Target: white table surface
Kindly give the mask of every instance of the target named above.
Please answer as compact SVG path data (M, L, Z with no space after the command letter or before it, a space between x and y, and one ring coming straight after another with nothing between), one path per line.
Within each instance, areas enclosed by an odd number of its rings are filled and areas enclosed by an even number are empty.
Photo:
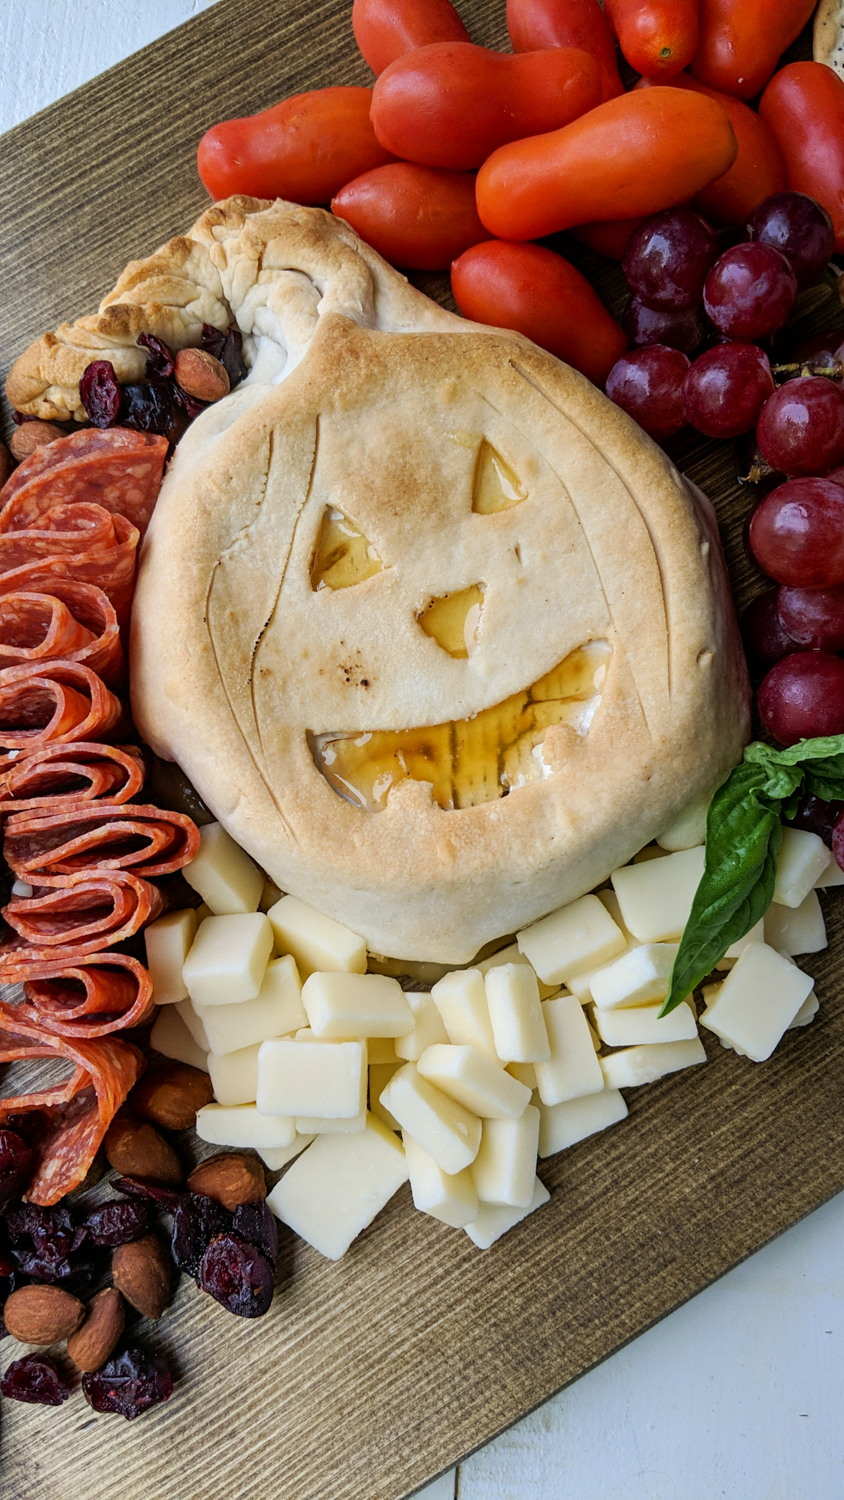
M844 1194L821 1209L543 1407L425 1491L425 1500L639 1500L843 1500L844 1494L844 1422L841 1417L844 1334ZM207 8L215 0L0 0L0 131L5 130L165 32Z

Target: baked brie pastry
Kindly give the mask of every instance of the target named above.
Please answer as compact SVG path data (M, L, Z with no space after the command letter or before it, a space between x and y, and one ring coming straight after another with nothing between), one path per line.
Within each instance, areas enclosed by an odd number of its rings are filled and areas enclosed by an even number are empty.
M78 414L74 384L92 357L136 359L134 340L143 326L178 347L198 343L202 320L243 329L249 376L241 386L198 418L177 448L145 541L132 621L132 706L140 731L158 754L177 761L224 826L281 887L359 932L377 955L455 963L592 887L714 790L738 758L749 731L749 687L714 516L653 442L583 377L517 335L466 323L415 291L340 221L322 211L240 198L214 206L188 234L127 271L98 314L41 341L20 362L34 413Z

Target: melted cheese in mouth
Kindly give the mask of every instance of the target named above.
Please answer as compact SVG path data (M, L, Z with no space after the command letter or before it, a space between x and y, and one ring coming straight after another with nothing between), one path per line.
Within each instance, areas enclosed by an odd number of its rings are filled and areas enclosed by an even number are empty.
M585 737L600 702L612 649L607 641L593 641L575 650L537 682L469 718L415 729L308 733L308 741L316 767L337 794L368 813L384 810L391 789L407 779L431 783L434 800L444 810L467 808L495 800L523 786L546 778L551 772L541 753L545 734L550 727L563 724Z

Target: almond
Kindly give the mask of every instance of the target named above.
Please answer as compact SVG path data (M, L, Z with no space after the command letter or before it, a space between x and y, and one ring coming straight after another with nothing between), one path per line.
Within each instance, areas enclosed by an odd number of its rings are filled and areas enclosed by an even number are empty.
M229 393L230 383L228 374L224 366L216 357L200 349L191 348L180 350L175 359L175 380L186 394L204 402L214 403Z
M105 1152L110 1165L122 1174L168 1185L180 1186L184 1178L182 1167L174 1149L150 1123L119 1115L114 1120L106 1135L104 1143Z
M14 467L14 461L10 451L4 443L0 442L0 489L5 484L11 473Z
M114 1285L137 1311L150 1318L158 1320L169 1300L172 1275L172 1264L168 1248L157 1234L151 1234L141 1239L118 1247L114 1252L112 1262L112 1273Z
M26 422L16 429L9 441L9 447L14 458L20 462L27 458L38 448L65 436L61 428L50 422L37 421Z
M38 1345L48 1345L71 1336L79 1326L85 1314L83 1303L60 1287L33 1283L13 1292L7 1299L3 1311L7 1331L20 1342Z
M167 1129L179 1130L194 1126L197 1110L213 1101L213 1091L209 1075L188 1065L174 1062L157 1068L144 1076L131 1092L129 1102L132 1109L144 1119Z
M266 1178L262 1164L256 1156L240 1152L222 1152L207 1158L189 1174L187 1185L191 1192L210 1197L232 1213L240 1205L263 1200L266 1195Z
M105 1363L115 1348L123 1332L125 1321L124 1303L119 1291L113 1287L105 1289L94 1296L89 1304L84 1322L67 1340L67 1350L70 1357L79 1369L85 1372L95 1371Z

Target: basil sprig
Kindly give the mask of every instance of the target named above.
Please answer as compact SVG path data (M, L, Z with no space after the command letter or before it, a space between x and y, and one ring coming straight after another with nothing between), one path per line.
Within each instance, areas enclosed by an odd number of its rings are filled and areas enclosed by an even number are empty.
M775 884L777 859L782 839L781 820L793 818L803 794L812 794L825 801L844 800L844 734L804 740L786 749L777 749L758 741L747 746L743 759L712 798L707 817L705 866L674 965L670 990L659 1015L667 1015L688 996L735 942L747 934L770 907Z

